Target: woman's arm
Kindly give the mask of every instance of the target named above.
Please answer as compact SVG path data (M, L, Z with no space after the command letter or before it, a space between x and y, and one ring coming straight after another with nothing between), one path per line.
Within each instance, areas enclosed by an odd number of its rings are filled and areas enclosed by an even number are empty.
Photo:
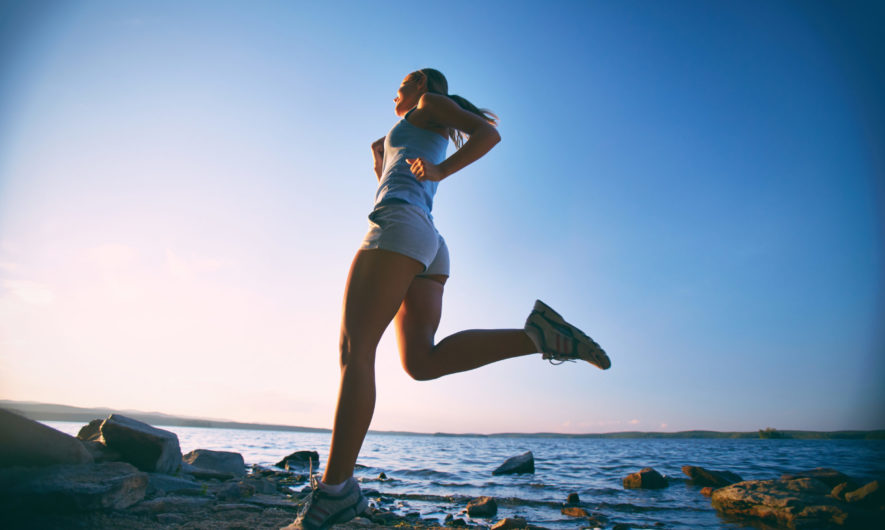
M383 168L383 164L384 142L386 137L383 137L373 142L371 146L374 162L374 171L378 180L380 181L381 173Z
M425 93L421 96L417 109L424 109L424 114L429 123L441 128L455 128L468 134L469 138L460 149L438 165L433 164L420 158L407 160L411 165L412 171L419 180L429 180L438 181L447 177L479 159L494 147L502 138L495 127L481 117L462 108L450 98L436 94Z

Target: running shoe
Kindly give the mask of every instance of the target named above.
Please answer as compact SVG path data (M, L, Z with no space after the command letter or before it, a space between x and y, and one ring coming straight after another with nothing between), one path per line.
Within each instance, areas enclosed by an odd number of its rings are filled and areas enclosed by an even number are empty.
M320 489L317 479L311 475L311 484L313 489L295 521L281 530L325 530L336 524L346 522L363 513L368 508L368 501L362 493L358 484L354 478L349 479L349 483L339 495L332 495Z
M611 364L610 360L604 350L592 339L579 329L565 321L561 315L541 301L537 300L531 313L526 321L525 330L533 340L541 351L543 359L548 360L553 364L558 364L580 360L586 361L604 370L609 368Z

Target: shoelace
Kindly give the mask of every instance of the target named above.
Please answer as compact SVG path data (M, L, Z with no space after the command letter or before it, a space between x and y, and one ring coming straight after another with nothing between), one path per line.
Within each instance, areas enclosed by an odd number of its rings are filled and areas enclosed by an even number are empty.
M547 360L553 365L557 366L562 364L566 362L576 362L576 359L572 358L558 358L557 354L549 353L542 353L542 359Z

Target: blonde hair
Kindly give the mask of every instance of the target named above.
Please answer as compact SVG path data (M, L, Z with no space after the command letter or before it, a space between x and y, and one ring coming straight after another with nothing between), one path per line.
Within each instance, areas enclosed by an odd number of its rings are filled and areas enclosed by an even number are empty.
M448 84L446 78L440 71L430 68L423 68L412 73L411 75L421 77L426 80L427 92L443 95L455 101L460 107L481 117L486 121L494 126L498 125L498 116L488 109L482 109L477 107L466 99L458 95L448 94ZM449 128L449 136L459 149L470 135L453 128Z

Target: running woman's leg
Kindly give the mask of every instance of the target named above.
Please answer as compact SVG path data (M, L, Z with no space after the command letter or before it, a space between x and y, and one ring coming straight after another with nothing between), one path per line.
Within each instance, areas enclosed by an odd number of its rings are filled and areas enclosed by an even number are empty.
M424 267L419 261L397 253L378 249L358 251L351 267L344 298L340 343L341 381L329 456L323 479L326 484L340 484L351 477L358 454L370 424L375 405L375 379L374 366L376 347L383 333L399 309L413 279Z
M443 286L446 276L424 276L414 278L396 315L395 325L402 364L409 375L418 380L431 380L449 374L471 370L501 360L539 352L537 347L523 329L479 330L470 330L459 332L444 339L438 344L434 344L434 337L440 321L442 304Z

